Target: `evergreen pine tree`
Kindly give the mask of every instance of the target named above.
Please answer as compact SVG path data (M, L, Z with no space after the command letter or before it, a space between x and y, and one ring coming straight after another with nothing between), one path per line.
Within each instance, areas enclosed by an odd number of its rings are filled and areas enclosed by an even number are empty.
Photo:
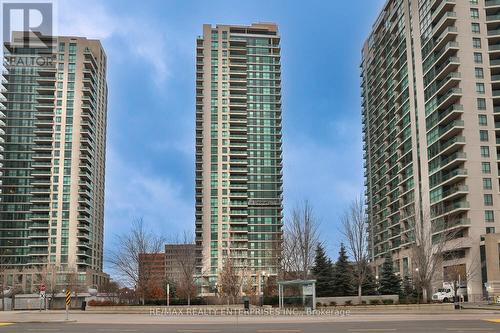
M376 280L372 270L370 266L369 265L366 269L366 276L362 285L362 295L376 295L377 293L377 289Z
M333 296L349 296L354 294L354 289L352 284L353 278L352 273L352 269L349 263L345 248L343 244L341 244L339 255L338 259L334 266L333 271Z
M408 303L411 300L415 299L417 297L416 290L413 285L411 278L408 276L404 276L403 281L402 279L401 297L405 299Z
M318 244L316 248L315 264L312 268L312 272L316 280L316 292L318 297L325 297L332 296L332 265L330 259L328 258L322 245Z
M385 258L381 271L380 278L380 282L379 293L382 295L399 295L401 291L401 281L399 277L394 274L394 269L393 265L392 256L388 253Z

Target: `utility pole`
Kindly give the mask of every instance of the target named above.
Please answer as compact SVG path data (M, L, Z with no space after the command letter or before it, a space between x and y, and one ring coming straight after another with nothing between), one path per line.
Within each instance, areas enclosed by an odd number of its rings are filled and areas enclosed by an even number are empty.
M166 294L167 300L167 307L171 304L169 304L170 302L169 298L170 290L170 286L168 282L167 284L167 296Z

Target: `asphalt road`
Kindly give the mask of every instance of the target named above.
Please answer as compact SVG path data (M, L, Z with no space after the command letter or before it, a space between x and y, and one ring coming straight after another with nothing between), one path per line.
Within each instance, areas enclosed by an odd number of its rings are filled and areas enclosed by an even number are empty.
M73 323L30 323L0 324L0 332L14 333L25 332L42 332L82 333L93 332L100 333L125 332L151 333L155 332L168 333L303 333L332 333L343 332L348 333L377 332L432 333L445 332L449 333L456 332L500 332L500 319L498 323L483 320L421 320L417 321L352 322L311 323L293 324L282 323L276 324L263 323L259 324L242 324L238 325L234 323L229 324L184 324L180 325L172 324L144 324L140 325L128 324L95 324Z

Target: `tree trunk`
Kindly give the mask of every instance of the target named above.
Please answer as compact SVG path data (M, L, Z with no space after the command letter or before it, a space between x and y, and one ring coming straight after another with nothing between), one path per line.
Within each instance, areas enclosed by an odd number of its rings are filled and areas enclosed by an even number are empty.
M2 280L2 286L1 284L2 290L1 289L2 295L2 311L5 311L5 299L4 288L4 284ZM3 280L3 275L2 278Z
M423 287L422 290L422 302L424 303L428 303L428 292L427 287Z
M188 296L188 300L187 298L188 304L188 306L192 305L190 304L191 298L189 294Z
M361 305L362 303L362 287L361 282L358 286L358 304Z

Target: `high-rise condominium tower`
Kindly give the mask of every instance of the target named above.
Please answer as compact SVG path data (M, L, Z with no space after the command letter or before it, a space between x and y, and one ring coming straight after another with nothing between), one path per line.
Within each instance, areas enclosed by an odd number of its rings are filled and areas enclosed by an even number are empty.
M7 269L5 273L7 285L17 285L28 293L46 278L46 270L60 274L69 272L78 273L80 283L88 285L99 285L106 276L102 273L103 258L104 181L107 101L106 56L99 41L73 37L24 36L24 33L14 33L12 41L5 44L5 68L2 84L3 105L0 126L0 145L2 151L0 197L0 264ZM37 43L41 38L45 43Z
M247 26L219 25L215 27L204 25L203 36L197 39L196 118L196 240L198 248L198 273L205 278L204 287L214 286L218 275L227 263L256 276L276 273L280 250L282 219L282 160L280 40L276 25L267 23Z
M483 235L498 232L500 228L499 164L500 148L500 12L500 2L495 0L388 0L362 50L363 127L365 148L365 168L369 221L371 257L378 266L387 252L392 253L398 270L402 275L411 277L420 269L413 261L408 247L415 239L422 239L411 232L416 220L426 232L431 234L434 247L443 247L443 261L436 272L435 286L456 278L466 280L469 295L481 295L486 278L481 268L484 264ZM443 246L440 242L450 236L454 237Z

